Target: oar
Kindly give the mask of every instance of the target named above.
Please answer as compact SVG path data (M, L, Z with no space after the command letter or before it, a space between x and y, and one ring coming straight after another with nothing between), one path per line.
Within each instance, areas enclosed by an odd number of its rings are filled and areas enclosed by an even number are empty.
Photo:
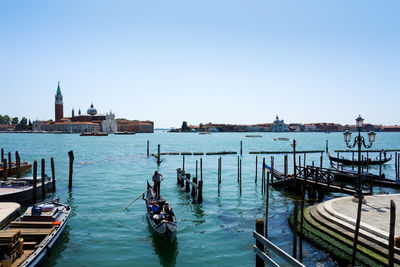
M148 189L141 194L134 200L128 205L124 208L122 209L126 209L131 205L142 196L150 189Z

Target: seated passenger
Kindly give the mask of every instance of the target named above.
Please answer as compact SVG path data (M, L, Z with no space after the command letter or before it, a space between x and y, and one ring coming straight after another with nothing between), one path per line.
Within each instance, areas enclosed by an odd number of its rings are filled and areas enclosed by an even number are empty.
M161 214L162 214L163 219L165 218L166 220L171 221L172 221L172 217L171 217L173 214L172 208L170 207L168 202L165 202L164 206L163 206Z
M156 214L160 213L160 211L158 203L155 201L154 201L152 205L152 212Z
M171 215L172 213L172 208L170 207L168 202L165 202L165 203L162 209L162 212L167 215Z

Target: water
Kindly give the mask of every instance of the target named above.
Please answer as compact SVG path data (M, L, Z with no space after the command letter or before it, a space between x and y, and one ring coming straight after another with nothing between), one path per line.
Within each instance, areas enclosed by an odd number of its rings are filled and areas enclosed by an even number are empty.
M291 150L291 142L273 141L273 137L286 137L297 140L297 150L325 150L325 140L329 140L330 151L345 148L342 133L262 133L262 138L245 138L246 133L215 133L211 135L201 135L189 133L155 133L122 136L94 137L82 137L70 134L0 134L0 145L8 152L18 150L22 160L31 161L46 158L46 172L50 174L50 158L54 156L57 182L57 192L47 198L57 197L72 206L73 213L65 232L43 266L203 266L207 264L214 266L255 266L255 256L252 246L255 242L252 234L256 219L264 217L265 199L261 193L261 163L263 155L259 155L258 185L254 183L255 173L255 155L249 155L248 151ZM150 140L151 153L156 153L158 143L162 152L196 152L239 151L240 140L243 140L242 174L242 196L237 183L237 155L222 156L222 175L221 194L217 193L217 172L218 156L203 156L204 201L201 205L193 204L189 196L176 186L176 168L182 167L182 156L162 156L163 162L158 169L154 157L146 157L146 140ZM126 210L122 209L146 189L146 180L150 180L156 168L166 177L161 186L161 194L172 204L178 219L177 242L170 244L152 234L146 221L144 202L140 199ZM292 247L292 233L286 221L293 209L293 201L290 196L272 189L270 197L269 238L290 254ZM303 247L305 264L310 267L322 262L326 266L336 266L328 255L305 243ZM378 133L372 149L388 148L400 148L400 133ZM73 187L72 192L68 192L68 150L73 150L75 155ZM185 170L195 175L195 162L200 156L186 156ZM394 159L384 166L386 177L394 177ZM275 155L275 167L283 170L283 155ZM307 162L315 161L318 166L320 154L307 154ZM329 162L324 154L324 166L328 166ZM388 189L377 189L381 192L394 192ZM268 163L271 155L265 155ZM377 171L379 167L373 167L373 171ZM293 159L289 156L290 165Z

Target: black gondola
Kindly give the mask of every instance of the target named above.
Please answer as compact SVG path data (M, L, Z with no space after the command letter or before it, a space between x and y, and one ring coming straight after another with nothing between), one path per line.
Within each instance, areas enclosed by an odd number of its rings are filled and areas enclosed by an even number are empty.
M168 214L157 213L153 213L149 207L155 200L159 206L159 210L161 211L166 201L160 195L157 199L153 189L147 181L147 190L143 197L146 203L147 218L150 226L155 233L166 238L167 240L171 241L175 239L176 235L177 227L177 223L175 215L171 207L171 212L167 215Z
M392 156L389 157L381 160L377 159L373 160L369 158L362 161L361 162L359 165L360 161L356 160L353 161L353 160L342 158L333 157L328 153L329 158L331 162L337 162L346 165L352 165L356 166L361 165L378 165L383 164L391 160L392 158Z

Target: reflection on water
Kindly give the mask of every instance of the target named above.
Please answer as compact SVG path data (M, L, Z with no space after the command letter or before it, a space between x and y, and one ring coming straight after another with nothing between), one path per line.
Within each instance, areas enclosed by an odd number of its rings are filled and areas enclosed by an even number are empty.
M152 245L154 248L155 253L159 256L160 264L165 267L174 266L176 265L176 260L178 253L178 242L176 237L174 241L170 242L164 238L156 234L152 233Z

